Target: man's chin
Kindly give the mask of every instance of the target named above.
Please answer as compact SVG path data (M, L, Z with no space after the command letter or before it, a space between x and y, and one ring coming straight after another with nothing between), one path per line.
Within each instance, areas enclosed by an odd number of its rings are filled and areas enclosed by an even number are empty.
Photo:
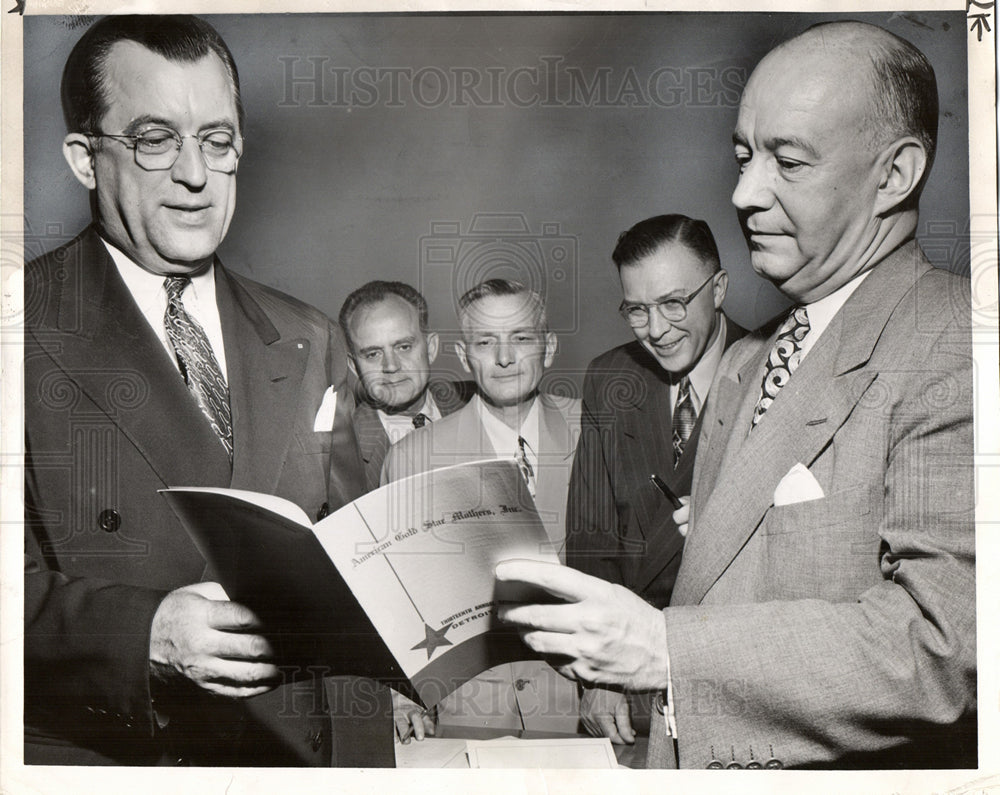
M217 229L190 229L182 227L165 236L162 242L155 240L150 240L158 254L165 260L178 263L202 263L212 258L221 242L222 238Z
M750 259L752 269L760 276L778 286L794 275L801 268L801 264L790 258L779 255L772 252L752 251Z
M422 399L423 395L407 390L404 394L390 388L371 388L368 393L373 402L380 408L389 413L397 413L404 412Z

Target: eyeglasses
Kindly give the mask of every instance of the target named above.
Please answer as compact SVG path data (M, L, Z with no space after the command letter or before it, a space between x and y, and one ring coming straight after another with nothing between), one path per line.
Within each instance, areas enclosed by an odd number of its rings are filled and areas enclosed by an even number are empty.
M91 137L115 139L133 151L136 164L147 171L170 170L178 159L185 138L195 138L201 152L207 169L218 172L229 173L235 172L238 160L242 153L243 137L234 135L229 129L213 129L196 134L182 135L169 128L152 128L135 135L88 132L83 133Z
M648 325L650 318L650 310L655 307L658 311L662 318L670 322L680 322L686 318L688 304L715 278L714 272L710 277L691 293L684 297L668 299L650 304L635 304L622 302L618 310L632 328L641 328Z

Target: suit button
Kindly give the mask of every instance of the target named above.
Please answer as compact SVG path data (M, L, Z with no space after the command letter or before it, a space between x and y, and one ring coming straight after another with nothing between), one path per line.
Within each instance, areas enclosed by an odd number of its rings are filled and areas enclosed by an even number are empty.
M322 729L318 729L309 739L310 746L313 752L318 752L322 748L323 742L323 733Z
M519 691L524 690L527 686L529 682L525 679L517 679L514 684L515 688Z
M739 770L744 768L740 763L734 761L726 765L726 769L733 770Z
M754 760L749 762L746 766L746 770L757 770L764 769L760 762Z
M768 760L765 764L764 768L771 770L778 770L783 769L783 763L777 759L773 758Z
M720 770L725 768L722 762L716 759L711 760L706 767L706 769L715 770Z
M122 520L120 515L115 509L105 509L98 515L98 524L100 528L106 532L111 533L115 532L120 528Z
M317 514L317 521L324 519L330 512L328 503L324 502L320 508Z

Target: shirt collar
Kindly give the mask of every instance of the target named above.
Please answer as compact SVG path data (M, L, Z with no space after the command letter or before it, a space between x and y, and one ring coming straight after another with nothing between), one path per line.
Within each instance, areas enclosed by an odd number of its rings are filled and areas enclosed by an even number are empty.
M699 412L709 392L714 376L725 350L725 340L727 331L725 316L720 312L715 336L696 365L687 375L694 394L694 403L696 412Z
M495 451L501 457L513 456L517 448L519 436L524 438L526 444L536 456L539 448L539 424L538 395L533 399L531 407L522 421L520 429L516 431L512 429L491 413L481 397L477 394L471 399L475 409Z
M141 267L122 251L102 237L101 239L108 251L119 273L143 314L166 305L164 285L165 276L155 274ZM198 304L215 305L214 263L200 273L190 277L191 282L182 296L185 303L189 300Z
M442 415L429 389L425 394L425 399L420 409L412 416L401 414L389 414L381 409L377 409L378 416L383 427L393 444L414 429L412 421L416 413L423 413L429 422L438 421Z
M802 344L803 354L813 347L820 336L849 298L871 272L871 270L867 270L839 288L832 293L812 303L805 305L809 321L809 331Z

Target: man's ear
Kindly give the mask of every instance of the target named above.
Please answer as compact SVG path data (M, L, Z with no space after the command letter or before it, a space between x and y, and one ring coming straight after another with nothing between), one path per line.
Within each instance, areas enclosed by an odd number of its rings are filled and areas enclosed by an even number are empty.
M471 374L472 372L467 360L466 349L465 342L460 340L455 342L454 347L455 352L465 372Z
M727 293L728 285L728 274L726 270L722 269L717 276L713 288L713 293L714 305L717 310L721 309L723 303Z
M349 354L347 358L348 364L349 369L354 376L360 379L357 368L356 362L353 354Z
M876 213L882 215L890 212L906 201L918 187L927 167L927 153L920 141L913 137L905 137L895 141L884 153L882 163L882 172L877 194L875 209Z
M546 368L550 367L555 357L558 347L558 340L557 335L553 332L550 331L545 333L545 352L543 362L543 366Z
M86 136L79 133L70 133L63 140L63 155L73 173L80 183L89 190L95 189L96 185L94 162L94 155L91 140Z
M439 338L437 332L428 332L425 339L426 344L428 363L433 364L439 352Z

